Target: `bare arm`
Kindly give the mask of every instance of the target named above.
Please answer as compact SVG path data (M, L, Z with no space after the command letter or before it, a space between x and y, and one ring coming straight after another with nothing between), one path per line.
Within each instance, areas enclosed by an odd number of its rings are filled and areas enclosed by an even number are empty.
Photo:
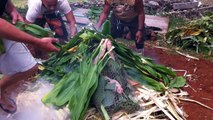
M136 38L137 42L140 42L142 39L142 32L144 28L145 18L144 8L143 4L143 0L135 0L137 1L136 4L136 10L138 13L138 30L136 34Z
M44 38L40 39L32 36L24 32L19 30L14 26L3 19L0 18L0 37L3 38L13 40L19 42L21 42L31 44L41 48L47 51L56 51L60 50L56 48L52 43L57 41L56 39L52 38Z
M17 21L22 21L23 23L24 20L20 14L18 12L13 4L10 0L8 0L5 11L8 15L12 17L12 23L15 24L16 24Z
M76 22L72 11L69 12L65 15L68 22L69 22L69 26L71 31L70 30L71 36L74 36L76 34L77 30L76 29Z
M107 18L110 13L111 7L109 3L105 0L105 2L103 10L100 16L99 20L97 24L97 29L99 29L103 23Z
M145 20L145 16L144 9L143 1L142 0L138 0L138 2L136 2L136 11L137 11L139 15L138 18L138 23L139 21L138 25L138 29L143 29Z
M37 44L35 43L39 40L38 39L27 34L19 30L15 27L6 21L2 19L0 19L0 26L1 24L0 31L0 36L3 38L10 39L18 42L22 42L32 44Z

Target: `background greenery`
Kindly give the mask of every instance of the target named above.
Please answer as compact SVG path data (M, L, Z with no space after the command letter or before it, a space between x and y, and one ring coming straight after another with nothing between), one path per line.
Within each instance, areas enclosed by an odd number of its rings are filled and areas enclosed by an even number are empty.
M12 0L16 7L23 8L27 6L27 0Z
M16 7L21 8L25 8L27 5L27 1L29 0L12 0ZM88 1L90 0L67 0L70 2L79 2Z

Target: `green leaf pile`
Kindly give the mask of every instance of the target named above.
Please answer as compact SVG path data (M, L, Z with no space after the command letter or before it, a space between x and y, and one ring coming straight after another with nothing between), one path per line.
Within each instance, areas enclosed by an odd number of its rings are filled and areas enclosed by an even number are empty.
M144 57L133 53L130 49L123 45L118 43L109 35L110 31L109 21L107 21L103 29L102 33L94 30L90 30L85 28L72 38L67 44L62 46L57 44L61 49L58 53L52 54L51 58L44 62L43 64L45 68L40 75L42 77L51 82L55 84L53 90L48 93L42 100L45 104L60 107L64 106L68 104L71 114L71 120L79 120L83 119L85 113L89 105L90 100L97 87L102 71L108 62L111 58L108 52L104 53L104 56L96 62L94 62L95 58L101 54L102 50L102 39L110 39L114 47L113 52L117 55L129 78L157 91L164 91L168 88L177 88L181 87L185 84L185 80L183 77L179 77L172 71L164 66L156 64L149 58ZM49 36L51 32L35 25L19 22L15 26L24 31L34 36L40 37L44 37Z
M183 26L179 28L171 30L171 31L167 33L166 38L167 42L171 44L180 47L180 49L186 49L195 51L198 53L202 53L210 55L213 55L212 50L213 52L213 15L207 15L209 16L205 16L197 20L191 21L187 23Z
M52 56L49 60L44 63L45 68L41 75L43 77L47 80L56 84L52 91L45 96L42 100L45 104L50 104L59 107L63 106L68 104L71 114L71 120L79 120L83 118L86 111L88 107L91 97L96 89L103 69L108 62L111 58L108 53L104 53L104 58L100 59L97 64L94 64L94 60L100 53L102 48L101 43L102 39L110 39L114 48L113 50L116 55L123 65L126 72L129 78L157 91L164 91L168 88L177 88L181 87L185 85L185 80L183 77L179 77L172 71L164 66L156 64L149 58L144 57L134 53L128 48L125 46L116 42L109 34L109 27L106 22L103 32L101 33L94 30L84 29L75 36L69 43L64 46L62 46L62 50L58 53ZM74 47L76 50L71 52L68 50L73 50Z

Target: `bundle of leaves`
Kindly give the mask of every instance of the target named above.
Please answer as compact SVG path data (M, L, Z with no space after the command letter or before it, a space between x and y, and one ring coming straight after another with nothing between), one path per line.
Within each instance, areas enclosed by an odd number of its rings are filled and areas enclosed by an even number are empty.
M19 29L36 37L40 37L38 38L44 37L53 36L53 33L52 32L41 27L37 25L33 24L27 24L23 22L19 22L21 21L17 22L15 26ZM3 42L0 37L0 53L4 53L5 51L4 44L3 46ZM3 16L4 19L11 23L12 23L12 20L10 18Z
M68 104L71 114L71 120L78 120L83 118L91 99L100 83L100 80L109 79L105 77L106 69L106 65L109 66L109 64L118 64L118 66L122 66L122 69L127 74L127 78L138 82L148 87L157 91L164 91L170 88L176 87L177 88L181 87L185 84L185 80L183 77L179 77L172 71L164 66L156 64L150 59L145 57L140 56L134 53L128 48L123 45L116 42L114 40L111 36L108 35L110 28L106 26L109 25L109 20L101 33L94 30L84 29L80 32L67 44L61 47L61 51L58 53L53 55L49 60L44 63L45 68L41 75L43 77L47 80L54 83L55 85L54 89L48 94L44 97L42 101L46 104L50 104L59 107L61 107ZM103 39L107 39L110 40L113 47L107 51L103 52ZM120 62L108 62L112 59L111 54L110 56L112 50L117 57ZM102 104L98 104L100 109L107 106L100 107ZM107 67L109 72L113 70ZM101 55L100 59L96 59ZM97 94L101 96L101 93ZM119 108L123 108L121 105ZM120 71L121 69L116 69Z
M49 105L53 105L58 107L62 107L68 104L71 114L71 120L79 120L83 118L86 111L89 105L92 96L97 92L97 88L102 78L110 80L108 72L114 72L113 76L114 75L113 79L118 79L113 81L115 86L119 86L119 82L127 78L136 81L141 84L149 88L154 90L163 92L170 88L178 88L182 87L185 83L185 79L183 77L179 77L172 71L164 66L156 64L149 58L144 57L138 55L134 53L128 48L123 45L118 43L109 35L110 31L110 24L108 20L104 25L102 33L95 30L84 29L71 39L70 42L62 46L57 44L57 46L61 48L60 52L52 54L52 57L45 62L43 64L45 68L41 74L41 76L55 84L53 90L48 93L42 100L45 104ZM42 37L48 36L51 32L46 30L35 25L31 25L18 22L16 25L16 27L31 34L35 36ZM116 56L117 62L108 62L112 60L112 51ZM99 108L101 108L103 113L105 105L100 104ZM122 77L122 73L126 73L126 77ZM120 83L121 85L126 86L127 83ZM111 48L107 43L103 41L106 41L111 44ZM123 109L123 106L119 106L119 108ZM105 118L107 117L105 114Z
M180 47L180 49L186 49L195 51L198 53L202 53L210 55L212 55L213 47L213 15L209 15L201 18L200 19L188 22L183 26L172 30L166 34L166 40L171 44Z

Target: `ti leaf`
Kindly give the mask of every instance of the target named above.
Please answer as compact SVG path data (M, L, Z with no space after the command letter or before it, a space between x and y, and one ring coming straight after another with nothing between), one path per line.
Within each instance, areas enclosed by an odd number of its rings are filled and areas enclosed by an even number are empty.
M178 88L182 87L186 84L186 80L182 77L178 77L174 80L172 80L169 86L171 88Z
M105 35L109 35L111 32L111 25L109 20L106 20L103 25L103 27L102 34Z

